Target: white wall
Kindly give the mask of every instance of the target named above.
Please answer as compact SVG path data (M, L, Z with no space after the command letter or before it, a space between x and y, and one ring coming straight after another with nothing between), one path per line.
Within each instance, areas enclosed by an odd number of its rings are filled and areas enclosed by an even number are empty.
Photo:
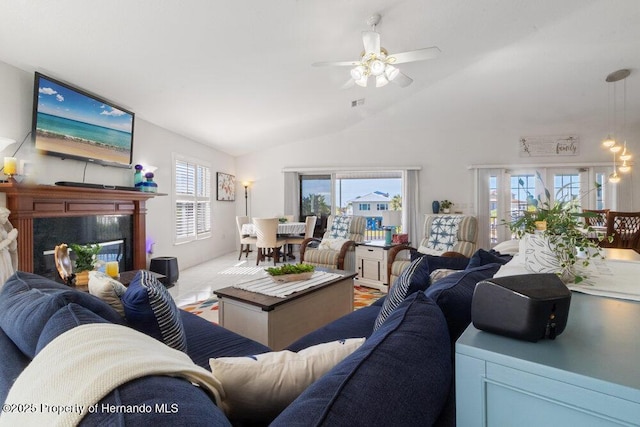
M138 115L135 120L134 139L134 163L156 165L155 179L161 192L169 195L155 197L147 202L147 237L155 242L153 254L148 255L148 259L155 256L176 256L181 270L236 249L235 218L236 203L215 202L215 186L212 190L212 213L213 223L212 238L177 246L173 244L172 207L171 189L172 181L172 152L177 152L210 163L213 179L217 171L235 174L235 161L233 157L169 131L144 120ZM31 128L33 85L33 73L26 72L0 62L0 136L12 138L19 141L0 152L0 158L12 155ZM82 182L85 163L36 154L30 138L17 154L18 159L27 159L33 162L36 173L35 183L51 185L58 181L69 181ZM86 170L85 182L132 186L133 170L89 164ZM109 94L100 94L108 99Z
M281 170L286 167L332 167L421 166L419 185L421 190L419 203L421 212L430 212L432 200L453 200L456 210L475 214L473 173L468 165L493 164L543 164L551 166L560 163L590 163L611 162L612 157L599 145L606 132L606 118L600 123L584 123L580 117L571 116L573 102L580 102L562 94L548 94L539 98L520 101L536 104L540 116L533 117L523 116L518 107L517 88L506 88L497 80L492 87L465 88L466 71L451 78L435 83L428 92L424 91L384 112L366 118L356 127L333 134L238 157L237 162L238 175L254 181L251 196L253 216L269 215L282 209L284 181ZM558 158L541 157L519 158L519 138L524 136L568 135L578 135L580 143L580 155ZM623 211L640 211L640 187L636 177L626 175L619 187L620 196L617 209ZM640 129L630 129L631 140L639 141ZM465 101L468 91L480 92L468 98L480 100L473 104ZM502 102L506 103L497 110L485 106ZM391 85L378 90L403 90ZM421 120L415 121L415 111L420 111ZM369 87L362 95L374 96ZM556 104L549 104L549 99L554 99Z

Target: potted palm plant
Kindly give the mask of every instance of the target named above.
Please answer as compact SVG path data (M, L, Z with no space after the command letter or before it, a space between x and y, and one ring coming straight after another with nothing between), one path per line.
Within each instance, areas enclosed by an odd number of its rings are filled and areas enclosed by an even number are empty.
M585 227L583 218L592 215L581 211L579 202L582 197L573 197L569 200L565 200L560 197L565 187L559 189L553 201L549 192L543 184L545 197L544 201L539 194L536 199L527 191L527 208L516 218L507 224L512 233L517 237L525 240L525 267L529 270L536 273L556 273L566 283L580 283L585 277L575 268L578 263L586 267L592 258L604 258L598 243L606 237L603 233L595 240L589 237L594 231L589 227ZM524 182L520 179L518 185L524 189ZM539 173L537 179L544 184ZM596 190L601 186L596 182Z
M75 255L74 266L75 264L75 277L76 285L87 285L89 280L89 271L94 269L97 259L97 254L100 252L101 248L100 244L88 245L69 244L70 247Z

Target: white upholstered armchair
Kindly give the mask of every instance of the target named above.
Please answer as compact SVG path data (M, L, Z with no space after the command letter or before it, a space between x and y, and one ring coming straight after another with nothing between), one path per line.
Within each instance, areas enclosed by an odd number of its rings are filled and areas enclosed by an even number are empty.
M426 214L423 230L423 237L418 246L414 247L403 245L396 246L389 250L387 270L390 285L391 285L410 262L406 251L416 248L418 252L443 256L463 256L469 258L474 254L477 248L477 239L478 229L476 217L467 215L447 214Z
M366 228L366 218L361 216L332 216L328 216L327 229L321 240L316 238L307 238L302 242L300 250L300 258L302 263L310 264L321 267L351 271L355 271L355 244L363 241ZM308 246L313 242L318 242L317 247L312 247Z

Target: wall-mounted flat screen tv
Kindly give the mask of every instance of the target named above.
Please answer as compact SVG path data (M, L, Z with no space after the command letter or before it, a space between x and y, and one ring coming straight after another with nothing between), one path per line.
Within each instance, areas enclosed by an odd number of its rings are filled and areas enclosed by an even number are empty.
M134 113L89 93L39 73L35 73L33 122L32 131L36 149L43 153L59 157L93 162L98 164L130 168L132 161Z

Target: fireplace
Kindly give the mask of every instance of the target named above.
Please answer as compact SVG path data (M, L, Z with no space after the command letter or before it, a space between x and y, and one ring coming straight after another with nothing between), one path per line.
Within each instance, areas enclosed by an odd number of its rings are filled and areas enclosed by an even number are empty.
M134 191L41 185L25 185L12 181L8 183L0 183L0 192L6 195L6 206L11 212L9 219L18 231L18 259L19 269L23 271L45 273L51 269L43 254L61 243L100 243L123 240L121 271L142 269L146 269L146 250L145 246L146 230L146 200L164 194Z
M33 220L34 238L34 257L33 261L34 273L59 281L53 255L55 246L62 243L93 244L100 244L101 248L98 258L104 261L119 261L119 271L133 270L133 250L132 243L133 229L130 215L101 215L97 216L42 218L37 218Z

